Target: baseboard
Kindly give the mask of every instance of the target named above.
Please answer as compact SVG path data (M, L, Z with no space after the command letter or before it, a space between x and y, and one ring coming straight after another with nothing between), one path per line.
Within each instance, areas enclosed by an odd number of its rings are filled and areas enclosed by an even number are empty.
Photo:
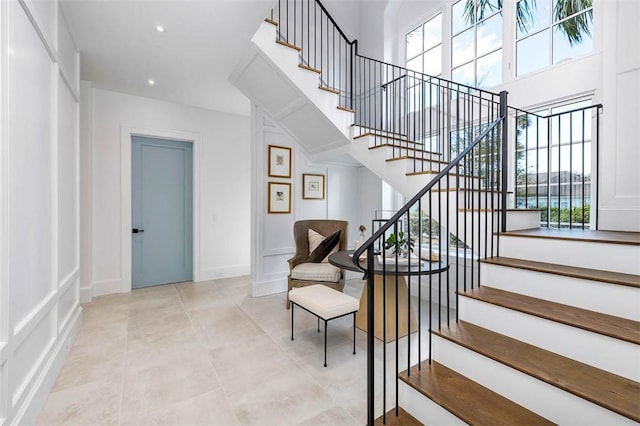
M199 281L206 281L225 278L241 276L245 275L249 275L250 271L250 266L242 264L243 265L234 265L222 267L203 269L200 274Z
M115 279L113 280L107 280L97 281L93 282L92 287L92 297L94 297L112 294L121 293L122 291L122 279Z
M634 232L640 232L640 213L638 210L616 209L612 209L600 208L598 214L598 229L601 230L619 231Z
M80 287L79 292L79 300L81 304L88 303L92 301L93 294L92 289L92 287Z
M271 295L286 292L287 290L287 277L285 276L283 277L266 281L250 281L251 289L251 295L254 297L258 297Z
M38 416L44 407L49 395L62 368L68 357L69 351L76 339L80 327L82 315L82 309L78 304L65 328L59 333L57 342L49 357L44 362L44 367L35 382L24 401L23 405L18 410L14 418L10 420L9 424L13 425L34 424Z

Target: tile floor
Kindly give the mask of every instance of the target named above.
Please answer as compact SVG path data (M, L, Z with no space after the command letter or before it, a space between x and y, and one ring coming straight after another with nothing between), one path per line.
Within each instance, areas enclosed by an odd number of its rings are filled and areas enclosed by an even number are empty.
M316 318L301 310L296 310L295 341L290 341L290 311L285 310L285 294L256 298L249 296L247 276L206 282L173 284L136 290L130 293L99 297L89 304L83 305L83 320L77 339L36 423L44 425L361 425L366 423L366 334L357 330L357 355L352 355L352 317L333 320L329 327L328 368L323 368L323 333L316 333ZM345 288L346 293L359 297L362 289L362 281L350 279ZM382 367L381 344L377 341L376 366ZM376 397L381 402L382 390L377 388ZM393 404L393 395L387 395L388 404ZM382 404L378 403L377 411L382 412Z

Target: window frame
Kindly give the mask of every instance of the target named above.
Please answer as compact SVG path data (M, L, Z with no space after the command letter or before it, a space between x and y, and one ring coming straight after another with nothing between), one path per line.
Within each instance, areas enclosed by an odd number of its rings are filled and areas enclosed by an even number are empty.
M487 57L501 50L500 70L501 74L500 81L494 85L480 88L485 90L492 87L505 83L504 62L505 34L505 12L507 11L503 2L502 7L484 16L482 20L478 20L476 16L471 24L454 33L454 15L453 10L454 6L460 3L466 2L466 0L453 0L448 3L449 15L449 55L450 59L449 64L449 77L453 82L453 75L454 71L473 63L473 82L460 82L473 87L478 87L478 61ZM478 56L478 27L483 23L501 14L501 31L500 46L486 51L482 55ZM461 35L467 31L473 31L473 58L454 66L453 58L454 38ZM473 0L477 5L477 0Z
M550 4L549 11L549 23L545 26L531 31L525 35L518 37L519 31L516 20L517 4L524 0L516 0L513 5L514 12L510 18L514 29L512 38L513 46L513 53L512 57L513 69L513 78L518 79L543 70L551 68L560 64L582 58L595 52L595 26L593 21L594 9L593 0L590 7L581 10L560 20L556 21L553 11L554 0L549 0ZM554 62L554 37L555 28L563 22L573 19L580 15L591 13L591 40L592 46L589 52L582 53L576 56L561 59L557 62ZM547 45L547 60L546 64L520 74L518 71L518 46L520 42L524 41L544 32L549 30L549 37Z
M445 69L444 64L445 34L444 28L448 17L441 8L433 11L427 18L418 20L415 24L408 26L408 29L402 32L402 41L404 61L404 67L408 69L407 65L409 61L419 57L422 57L422 65L420 73L430 75L434 77L444 78L444 73ZM432 46L426 50L424 48L424 26L439 16L441 17L440 34L440 39L439 43ZM432 51L438 47L439 45L441 49L440 56L440 73L436 75L426 74L424 67L424 58L425 54ZM408 59L407 38L408 35L422 26L422 47L420 53Z

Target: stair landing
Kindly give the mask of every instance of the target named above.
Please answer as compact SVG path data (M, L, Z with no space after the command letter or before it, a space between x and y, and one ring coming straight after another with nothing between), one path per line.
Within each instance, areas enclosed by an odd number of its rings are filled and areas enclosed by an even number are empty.
M594 242L619 244L640 245L640 233L636 232L610 231L593 230L571 229L543 228L542 227L528 230L500 233L503 235L533 238L551 238L565 240L585 241Z

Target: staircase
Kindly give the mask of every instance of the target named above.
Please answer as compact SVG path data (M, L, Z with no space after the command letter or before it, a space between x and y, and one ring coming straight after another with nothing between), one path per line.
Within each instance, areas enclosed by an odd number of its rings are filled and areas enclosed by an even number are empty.
M581 230L556 230L540 227L540 209L508 209L507 172L503 169L507 129L506 97L422 75L357 55L357 42L348 41L320 2L280 1L252 38L254 49L231 79L250 98L266 111L316 160L348 154L406 196L412 199L353 255L374 257L372 248L402 224L419 242L418 255L434 251L452 267L445 273L430 277L417 276L418 289L427 286L428 300L438 304L437 318L457 307L457 317L420 325L417 335L384 346L383 371L374 378L374 339L368 334L368 424L390 424L568 424L585 425L634 424L640 420L640 234ZM422 107L420 116L407 109L407 87L417 85L436 90L440 102ZM387 398L375 399L382 382L385 397L389 391L395 400L388 412ZM396 348L395 366L387 367L387 346ZM455 236L465 246L461 249L439 243ZM422 337L431 341L426 353L413 349ZM393 384L386 383L387 369L398 372ZM404 366L397 356L399 347L408 354ZM426 230L434 219L439 225L436 234ZM463 142L453 151L454 132ZM529 121L529 113L517 109L516 123L523 113ZM403 99L397 106L390 93ZM331 50L342 60L332 59Z
M326 86L321 75L322 71L304 64L300 57L302 48L293 44L280 41L277 22L267 19L259 28L252 39L255 48L245 59L242 66L231 77L237 87L247 96L271 115L285 131L307 151L312 161L333 158L343 155L348 155L367 168L408 198L414 195L435 177L449 163L450 155L426 150L423 144L414 142L403 135L355 124L356 112L343 104L345 97L340 91ZM491 208L482 204L480 178L452 181L445 189L451 198L460 197L465 193L474 199L464 204L479 209ZM540 226L540 212L534 209L509 209L507 213L509 230L534 228ZM470 100L464 107L474 109L487 108L487 100L480 108L475 100ZM445 87L443 97L449 97L457 88ZM397 67L393 67L390 78L399 73ZM366 122L371 119L362 117L359 121ZM402 124L395 124L396 128L407 127ZM473 209L467 208L465 213L470 214ZM450 211L452 215L464 212ZM454 115L450 120L457 120Z
M486 266L480 287L460 292L459 322L434 331L432 363L423 362L421 371L416 367L401 373L400 405L423 424L454 424L461 421L472 424L545 424L544 420L534 420L532 412L556 424L594 425L629 424L640 421L640 270L640 235L632 233L585 231L563 232L541 229L501 234L502 256L481 261ZM473 389L460 398L460 390Z

